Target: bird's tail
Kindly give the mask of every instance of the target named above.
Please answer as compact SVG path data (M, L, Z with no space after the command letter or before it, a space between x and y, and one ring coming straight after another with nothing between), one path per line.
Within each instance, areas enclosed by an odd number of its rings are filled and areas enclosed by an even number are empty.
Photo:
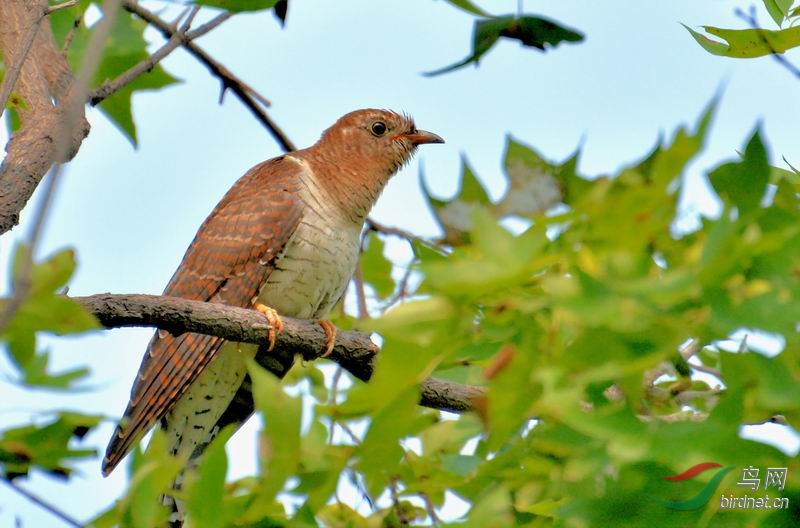
M173 408L160 420L160 427L165 431L169 452L188 461L187 465L176 478L172 485L173 491L179 492L183 486L186 472L196 467L204 451L219 433L221 427L220 420L232 402L246 377L246 358L255 356L256 346L226 343L200 376L193 383ZM180 528L185 520L185 508L183 502L170 495L164 495L161 502L172 510L169 528Z

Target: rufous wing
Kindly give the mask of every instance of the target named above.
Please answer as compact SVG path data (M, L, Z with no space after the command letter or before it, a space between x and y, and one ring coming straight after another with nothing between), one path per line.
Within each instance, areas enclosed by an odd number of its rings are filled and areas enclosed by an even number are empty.
M250 308L274 267L276 259L281 253L299 224L302 212L301 203L297 197L300 165L280 156L256 166L236 182L198 230L181 263L164 291L166 295ZM221 338L189 332L176 336L164 331L157 331L150 342L133 386L127 409L109 444L103 463L103 474L108 475L146 431L167 413L213 358L224 342Z

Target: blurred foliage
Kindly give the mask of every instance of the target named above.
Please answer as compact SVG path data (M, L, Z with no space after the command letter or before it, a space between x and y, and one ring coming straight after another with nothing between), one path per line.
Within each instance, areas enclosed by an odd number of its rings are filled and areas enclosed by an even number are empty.
M765 29L760 26L755 15L755 8L750 7L750 14L745 14L742 10L737 11L740 17L752 27L745 29L727 29L711 26L701 26L705 32L717 38L713 39L684 25L698 44L711 54L736 58L753 58L773 54L782 54L788 50L800 46L800 26L796 25L800 17L800 6L795 5L794 0L763 0L764 5L772 20L779 29L775 30Z
M495 16L491 15L468 0L447 0L450 4L480 18L475 21L471 54L461 62L426 74L432 76L452 71L472 63L476 64L501 39L518 40L522 45L544 51L563 42L579 42L584 39L582 34L557 22L543 17L523 14ZM149 57L148 46L143 34L148 24L121 8L116 18L114 27L104 49L104 53L89 90L97 89L105 83L113 81L133 67ZM152 90L158 90L179 82L159 64L150 68L143 74L99 103L98 107L134 146L139 143L132 109L132 98L135 93ZM93 7L102 11L102 2L94 0L79 0L75 6L57 10L48 16L57 45L65 50L70 66L77 73L94 27L88 26L85 18L88 8ZM271 10L282 25L286 23L288 0L192 0L191 4L223 10L235 13ZM16 109L25 102L12 95L7 105L7 125L10 131L16 131L20 125ZM0 59L0 80L5 67ZM50 4L61 4L55 0L50 0Z
M502 38L517 40L524 46L535 48L543 52L563 42L579 42L583 40L583 35L579 32L548 19L531 15L508 15L478 19L475 23L473 32L472 53L462 61L424 75L431 76L447 73L473 63L477 66L481 58Z
M686 189L685 167L703 148L717 102L712 102L693 128L682 128L644 157L613 174L589 177L578 172L579 153L557 163L509 136L503 163L509 191L493 202L465 157L458 194L448 200L425 194L443 234L434 241L414 237L413 279L385 256L384 234L369 233L364 244L362 279L381 312L374 320L348 322L381 335L383 344L373 379L364 385L343 372L328 380L321 364L296 365L282 382L251 365L254 401L265 422L259 445L257 474L227 483L225 444L232 431L223 431L174 494L185 503L193 526L392 526L465 522L474 526L793 526L800 515L800 467L794 454L741 437L742 425L769 422L794 433L800 414L800 179L796 171L770 167L768 147L758 129L748 138L739 158L709 170L706 178L722 204L722 213L685 230L679 202ZM74 255L66 250L33 265L18 255L13 261L15 295L0 304L0 334L16 383L40 389L71 391L89 373L83 367L52 374L47 351L36 348L40 333L78 333L96 328L94 321L60 293L75 269ZM63 411L45 421L0 431L0 479L25 479L33 470L70 478L73 460L95 455L79 443L99 418ZM159 503L185 462L166 455L164 437L156 431L146 451L133 453L127 493L91 522L95 527L150 527L163 525L169 513ZM478 16L472 55L457 66L477 61L502 37L540 48L582 38L578 33L537 17L491 17L467 0L450 0L451 4ZM418 383L430 375L488 388L474 412L458 416L418 407ZM115 77L146 56L143 23L122 12L95 80L97 84ZM661 479L706 461L734 466L705 507L678 513L649 500L643 493L677 502L695 494L711 476L677 484ZM165 87L176 80L158 67L100 106L134 143L136 135L130 104L133 91ZM91 2L87 0L50 16L58 43L70 41L68 59L77 68L92 29L78 23ZM742 469L788 468L785 490L746 490L736 484ZM719 497L788 497L790 509L720 509ZM773 0L767 6L776 24L789 26L798 13L789 2ZM766 334L781 352L771 357L751 349L741 335ZM271 9L276 1L196 1L232 10ZM464 512L457 520L447 513L457 497Z
M273 9L278 4L278 0L194 0L192 3L196 5L213 7L231 12L249 12Z
M114 25L103 51L103 56L93 78L91 89L97 88L106 82L112 81L132 67L148 57L147 43L143 36L147 24L128 12L120 10L116 17ZM134 146L138 143L132 108L132 97L134 93L147 90L158 90L179 81L164 70L160 65L156 65L144 74L137 77L134 81L101 102L98 107L117 127ZM101 8L102 3L88 0L81 0L75 7L59 10L49 16L56 42L63 49L67 49L67 58L74 72L79 71L81 62L95 26L88 27L84 18L89 7L93 5L97 8Z
M80 390L79 382L87 378L89 371L86 367L76 367L63 372L53 373L49 370L50 352L36 347L39 333L74 334L97 328L98 323L77 304L59 293L75 271L74 253L70 250L64 250L39 263L32 263L27 257L28 249L21 245L16 248L12 262L12 284L14 296L0 300L0 341L13 373L6 381L33 389L57 391ZM51 474L65 477L71 474L70 461L96 455L95 450L74 447L90 429L100 422L100 417L70 412L57 412L41 422L0 431L0 477L9 480L26 475L35 468Z

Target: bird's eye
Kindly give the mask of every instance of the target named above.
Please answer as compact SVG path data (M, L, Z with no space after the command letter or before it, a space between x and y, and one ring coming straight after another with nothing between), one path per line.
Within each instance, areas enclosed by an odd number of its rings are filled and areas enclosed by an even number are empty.
M380 121L375 121L370 127L372 134L379 137L385 134L387 130L387 127L385 123Z

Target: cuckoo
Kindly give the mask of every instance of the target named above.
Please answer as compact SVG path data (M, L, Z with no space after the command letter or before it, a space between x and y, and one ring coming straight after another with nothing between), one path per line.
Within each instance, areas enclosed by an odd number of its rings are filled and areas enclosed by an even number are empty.
M319 320L328 337L328 352L335 341L335 328L324 319L342 296L357 264L360 235L367 215L390 178L411 158L419 144L444 143L440 136L417 128L409 116L385 110L365 109L348 113L323 133L316 145L259 163L236 182L202 224L163 294L167 295L261 310L271 323L270 344L274 345L275 331L280 331L280 315ZM171 334L160 329L152 336L132 388L129 404L108 446L102 469L107 476L149 429L157 423L165 430L172 453L194 458L217 432L217 423L246 377L247 358L254 358L258 346L195 333Z

